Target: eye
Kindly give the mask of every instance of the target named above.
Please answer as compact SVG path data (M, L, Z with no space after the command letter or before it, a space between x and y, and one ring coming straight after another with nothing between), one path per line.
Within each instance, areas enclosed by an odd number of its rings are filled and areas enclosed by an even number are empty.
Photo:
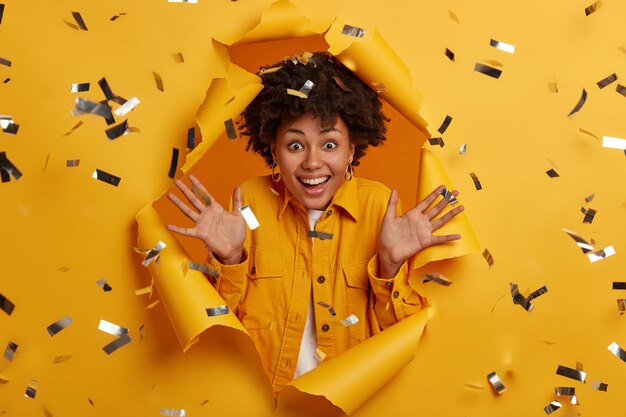
M332 150L336 148L337 146L337 145L334 141L330 141L325 143L324 142L323 149L326 150Z
M292 151L298 151L304 148L302 146L299 142L293 142L288 145L288 149Z

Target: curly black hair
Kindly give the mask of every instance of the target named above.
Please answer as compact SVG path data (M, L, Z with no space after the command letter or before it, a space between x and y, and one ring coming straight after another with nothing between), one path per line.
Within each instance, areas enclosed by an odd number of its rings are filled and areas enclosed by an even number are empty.
M371 145L377 146L385 141L386 126L384 122L388 121L382 111L382 104L376 92L372 89L328 52L316 52L286 59L270 67L262 67L260 74L264 88L246 108L239 123L241 133L248 138L246 150L251 150L261 155L270 167L274 161L271 152L271 145L275 142L278 126L283 121L293 120L308 112L321 119L322 126L333 126L339 115L348 128L351 142L355 147L352 165L357 166L367 147ZM310 81L314 84L307 98L298 97L288 90L307 92L305 84Z

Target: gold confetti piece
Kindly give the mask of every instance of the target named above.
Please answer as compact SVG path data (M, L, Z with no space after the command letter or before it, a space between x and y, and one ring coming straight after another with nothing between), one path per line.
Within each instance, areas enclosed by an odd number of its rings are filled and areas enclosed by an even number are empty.
M623 315L626 310L626 299L617 299L617 301L618 311L619 315Z
M179 154L179 149L174 147L173 149L172 147L172 154L168 176L173 179L175 176L176 171L178 162Z
M478 178L474 172L469 173L469 174L473 181L475 186L476 190L481 190L482 188L482 186Z
M8 298L1 293L0 294L0 309L10 316L14 310L15 306Z
M525 297L519 292L518 285L514 283L510 283L510 289L513 303L518 304L524 308L529 313L533 311L534 307L526 297Z
M108 355L109 355L125 345L131 342L132 340L128 334L124 334L102 348L104 352Z
M578 112L579 112L585 103L587 98L587 93L585 89L583 88L581 96L578 102L568 115L569 118Z
M494 265L494 261L493 257L486 247L482 253L483 258L486 260L489 266L490 267L492 267Z
M120 336L128 333L128 329L102 319L101 319L98 326L98 330L100 330L111 335Z
M595 196L595 194L591 194L586 197L585 196L585 201L588 203L592 201Z
M616 73L614 73L604 78L596 83L600 89L601 89L609 85L618 79L618 77Z
M345 327L349 327L359 322L359 321L358 317L353 314L352 314L340 321L343 326Z
M598 0L589 6L585 8L585 15L588 16L598 10L603 5L601 0Z
M156 72L152 72L156 85L157 89L162 92L164 92L164 88L162 79L160 75Z
M585 381L586 373L583 371L574 369L560 365L559 365L557 369L556 374L569 378L579 381L584 383Z
M66 167L78 167L80 162L80 160L79 159L76 159L72 160L67 160L66 163Z
M254 230L260 226L260 225L257 219L252 210L248 205L245 205L239 208L239 209L246 223L250 230Z
M331 315L332 316L336 316L336 313L333 307L328 304L321 301L319 302L317 302L317 304L328 310Z
M150 263L156 259L156 258L160 253L167 245L163 242L162 241L158 241L156 245L151 249L147 252L146 257L142 262L143 267L147 267Z
M602 146L606 148L618 149L622 150L626 150L626 139L617 138L615 137L603 136L602 141Z
M548 415L562 407L561 403L560 403L557 401L552 401L548 406L544 407L544 410Z
M287 94L298 97L303 99L307 99L308 97L308 95L296 90L290 89L286 89L287 93Z
M349 87L348 88L338 75L333 77L334 80L337 84L343 91L350 92L352 91Z
M192 262L188 264L189 269L196 270L201 272L205 274L216 278L220 277L220 273L216 269L209 265Z
M430 145L434 145L432 146L438 145L443 148L445 144L442 138L440 137L435 137L433 138L429 138L428 140Z
M448 128L452 120L452 117L448 115L446 115L446 116L440 127L437 129L439 133L444 134L444 133Z
M424 279L423 282L424 283L431 281L444 286L450 286L453 282L448 278L439 273L427 273L423 274Z
M318 347L317 347L314 353L314 356L320 363L324 361L327 355Z
M560 396L574 396L575 394L575 387L555 387L555 395Z
M585 210L584 208L583 208L585 216L583 220L583 223L592 223L595 216L597 212L596 210L590 208Z
M351 36L359 38L363 38L365 34L365 29L349 25L344 25L341 33L348 36Z
M212 307L206 308L206 312L208 317L224 315L229 313L229 308L226 304L222 306Z
M121 178L111 174L99 169L97 169L92 173L92 178L96 179L114 186L116 187L120 184Z
M580 237L573 232L567 229L561 229L565 232L576 241L577 245L582 249L583 253L586 253L595 250L595 248L590 244Z
M238 138L232 118L230 119L229 119L224 122L225 126L226 133L229 140L234 140Z
M199 405L202 406L203 406L207 404L208 402L209 404L209 400L205 400Z
M591 385L593 389L600 391L602 391L607 392L608 388L608 384L604 383L603 383L600 381L593 381Z
M552 93L558 93L558 84L555 82L550 82L552 83L548 83L548 91Z
M460 22L456 14L450 10L448 10L449 17L456 22L460 24Z
M123 105L116 110L114 112L115 116L122 117L135 108L140 102L136 97L131 97L130 99L126 101Z
M72 12L72 15L78 26L81 30L89 31L80 13L78 12Z
M53 364L63 363L72 358L72 355L59 355L61 356L56 356L53 360Z
M502 70L483 64L479 63L475 63L474 71L478 72L497 79L499 78L502 72Z
M110 18L110 21L114 21L121 17L121 16L125 16L127 14L123 12L122 13L118 13L120 14L114 16Z
M546 171L546 173L550 178L554 178L559 177L559 174L553 169L549 169L551 170Z
M612 289L615 290L626 290L626 282L615 282L615 280L612 284Z
M73 324L73 322L70 316L66 316L66 317L60 319L55 322L47 327L47 330L51 337L56 335L57 333Z
M74 132L76 129L83 125L83 121L80 121L75 125L67 132L62 136L67 136Z
M153 308L160 303L160 300L156 300L146 306L145 309L151 309Z
M182 417L186 417L186 411L183 409L177 409L161 408L160 413L162 415L167 416Z
M446 48L444 54L445 52L446 57L450 60L454 62L455 62L455 54L450 49Z
M18 348L18 344L15 343L11 341L9 341L5 349L4 356L8 361L12 361L16 352Z
M616 253L613 247L614 246L609 246L605 248L595 252L589 253L587 255L589 259L590 262L593 263L599 261L615 254Z
M97 281L96 284L104 290L102 291L108 292L112 290L112 287L107 283L105 279L101 279Z
M316 238L317 238L321 240L332 239L334 235L331 233L322 232L318 231L307 231L307 237Z
M608 347L608 350L612 352L615 356L622 360L626 362L626 353L616 342L612 342Z
M90 85L90 83L72 83L71 86L71 92L73 93L78 92L82 92L89 91Z
M467 150L467 146L466 144L462 144L459 148L459 154L461 155L465 155Z
M626 97L626 87L620 84L619 83L616 87L616 91L620 94Z
M488 374L487 377L491 385L498 394L502 394L506 389L506 388L498 376L495 371Z
M179 52L175 52L177 53L172 53L172 56L175 63L183 63L185 62L183 54Z
M445 199L448 201L451 206L455 206L458 202L457 198L444 186L442 190L441 190L439 194Z
M506 43L491 39L490 42L490 46L508 53L514 54L515 50L515 46L511 44Z
M582 363L577 361L576 364L576 370L581 371L585 370L584 369L583 365Z

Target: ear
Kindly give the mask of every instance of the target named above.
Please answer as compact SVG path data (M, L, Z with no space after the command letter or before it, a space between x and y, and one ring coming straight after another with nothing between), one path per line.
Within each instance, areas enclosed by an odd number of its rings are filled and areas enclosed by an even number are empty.
M353 160L355 150L355 146L354 143L352 143L350 148L349 159L349 164L351 164Z
M277 162L278 164L277 159L274 146L275 146L275 144L271 144L270 146L272 158L274 162L275 160L276 164Z

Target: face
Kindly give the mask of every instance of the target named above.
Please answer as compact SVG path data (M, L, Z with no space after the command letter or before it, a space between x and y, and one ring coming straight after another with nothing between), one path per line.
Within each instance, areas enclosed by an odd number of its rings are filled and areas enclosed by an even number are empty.
M352 160L354 152L354 145L350 143L349 131L342 119L338 116L334 125L323 127L319 118L314 118L311 113L307 113L294 120L281 123L277 131L276 141L272 147L273 156L279 166L283 182L294 197L306 207L311 209L324 210L344 181L348 165Z

